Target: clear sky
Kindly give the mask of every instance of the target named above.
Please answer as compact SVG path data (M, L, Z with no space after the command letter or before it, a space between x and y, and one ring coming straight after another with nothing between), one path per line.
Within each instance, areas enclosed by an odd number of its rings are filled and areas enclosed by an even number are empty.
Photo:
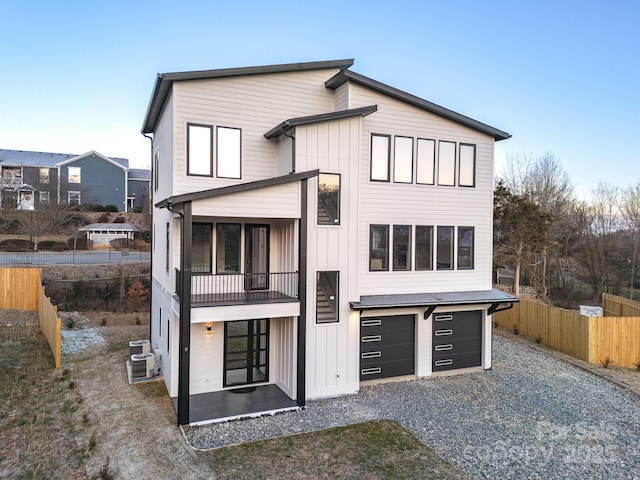
M129 158L132 166L149 166L149 141L139 133L157 73L295 62L355 58L352 70L511 133L513 137L496 145L498 170L508 155L554 152L571 178L579 195L586 197L599 181L621 186L640 183L640 0L589 0L347 1L322 0L314 2L114 0L104 1L0 0L0 148L80 154L93 149L106 155Z

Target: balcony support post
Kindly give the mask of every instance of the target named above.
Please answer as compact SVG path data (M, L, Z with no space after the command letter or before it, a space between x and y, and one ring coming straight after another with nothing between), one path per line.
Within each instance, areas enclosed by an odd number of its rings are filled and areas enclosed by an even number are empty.
M177 411L179 425L189 424L190 368L190 344L191 316L192 250L192 202L184 202L181 216L182 223L181 228L180 262L181 288L179 293L180 303L179 336L179 347L178 356L179 362Z

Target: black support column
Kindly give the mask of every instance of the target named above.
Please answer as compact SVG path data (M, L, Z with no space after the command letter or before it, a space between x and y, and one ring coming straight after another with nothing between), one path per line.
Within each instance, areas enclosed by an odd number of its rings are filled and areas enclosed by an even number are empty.
M181 232L180 261L181 289L179 293L180 301L179 343L178 402L178 424L184 425L189 423L190 353L191 309L191 279L192 257L192 202L185 202L183 206Z
M301 213L299 227L299 288L300 314L298 320L297 343L297 385L296 400L298 406L305 406L306 400L306 333L307 311L307 230L308 226L307 222L308 198L308 182L306 178L301 181Z

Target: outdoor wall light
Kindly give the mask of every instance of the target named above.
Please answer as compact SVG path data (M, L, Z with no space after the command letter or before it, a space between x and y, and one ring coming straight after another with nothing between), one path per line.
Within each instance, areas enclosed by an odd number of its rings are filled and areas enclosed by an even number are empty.
M206 335L208 336L212 335L212 326L213 324L209 322L205 324L206 328Z

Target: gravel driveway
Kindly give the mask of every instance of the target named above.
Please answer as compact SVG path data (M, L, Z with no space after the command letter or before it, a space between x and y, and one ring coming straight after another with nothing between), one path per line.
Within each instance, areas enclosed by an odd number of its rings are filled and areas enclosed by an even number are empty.
M640 398L628 391L531 346L494 336L494 368L486 372L365 387L356 395L309 402L304 411L188 429L187 438L193 447L204 449L383 418L396 420L447 459L475 478L550 479L606 479L617 478L640 479Z

